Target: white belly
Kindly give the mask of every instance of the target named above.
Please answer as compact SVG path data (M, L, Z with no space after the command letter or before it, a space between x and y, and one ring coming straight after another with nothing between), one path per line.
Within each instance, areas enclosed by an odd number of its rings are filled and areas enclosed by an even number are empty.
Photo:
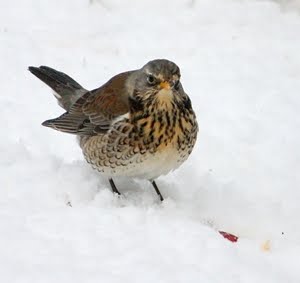
M161 175L165 175L171 171L175 170L177 168L186 160L187 156L188 155L180 153L174 147L164 148L164 151L159 151L153 154L147 153L149 154L141 155L137 154L132 160L132 162L123 167L120 167L113 170L105 168L103 172L105 175L114 176L124 176L152 180L160 176Z
M146 160L141 163L137 165L135 172L138 178L153 179L157 178L161 175L165 175L172 171L176 169L182 164L184 160L180 156L178 151L173 148L169 149L166 149L162 152L158 152L152 155L148 155Z

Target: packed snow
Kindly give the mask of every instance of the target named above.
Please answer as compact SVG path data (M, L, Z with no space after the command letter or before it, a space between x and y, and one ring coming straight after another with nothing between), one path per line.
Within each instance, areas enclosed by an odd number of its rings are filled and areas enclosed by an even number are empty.
M300 15L299 2L292 0L292 6L283 5L282 1L219 0L127 1L114 0L6 1L0 1L0 50L1 96L0 185L0 282L61 282L65 283L88 282L252 282L300 282L300 204ZM148 181L121 179L114 180L123 196L119 198L111 193L108 181L85 162L74 137L40 126L42 121L63 114L49 88L26 71L28 66L47 65L67 73L85 87L91 89L98 87L119 72L138 68L155 58L167 58L177 63L181 69L183 86L190 97L197 115L200 130L196 147L187 162L172 174L158 178L157 183L166 200L161 204ZM231 243L219 234L218 230L229 232L239 237L238 243Z

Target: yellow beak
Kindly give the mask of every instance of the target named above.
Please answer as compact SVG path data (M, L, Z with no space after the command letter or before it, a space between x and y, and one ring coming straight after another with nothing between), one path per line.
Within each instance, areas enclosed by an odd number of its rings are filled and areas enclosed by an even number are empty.
M163 89L167 89L167 90L171 88L169 82L165 81L160 83L160 87Z

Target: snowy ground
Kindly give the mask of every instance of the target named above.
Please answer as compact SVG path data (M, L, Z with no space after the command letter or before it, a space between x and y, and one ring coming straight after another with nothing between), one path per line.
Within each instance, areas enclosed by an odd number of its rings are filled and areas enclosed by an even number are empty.
M0 282L114 282L300 282L300 204L300 130L300 18L299 9L285 9L275 1L222 1L212 0L134 1L106 0L14 1L0 0L0 68L1 80L0 113L2 128L0 144ZM73 137L40 126L41 122L62 113L49 89L26 71L28 65L49 65L70 74L87 88L96 88L118 72L137 68L153 58L167 58L175 61L181 68L183 85L191 98L199 120L200 130L198 143L190 159L178 170L157 180L166 201L161 205L148 182L132 180L115 180L124 196L120 200L111 194L107 181L86 164ZM234 244L222 238L213 228L237 234L241 239ZM296 0L291 3L300 8Z

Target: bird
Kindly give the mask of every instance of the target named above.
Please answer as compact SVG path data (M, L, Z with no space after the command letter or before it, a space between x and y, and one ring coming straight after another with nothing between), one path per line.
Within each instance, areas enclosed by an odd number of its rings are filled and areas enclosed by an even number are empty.
M158 177L176 169L190 156L197 139L198 125L195 113L190 99L183 89L179 67L173 62L166 59L155 59L147 63L139 69L123 72L114 76L100 87L90 91L86 89L69 76L64 73L46 66L34 67L28 67L29 71L52 89L59 104L65 111L61 116L44 121L42 125L59 131L76 135L86 161L95 169L108 178L113 193L120 195L113 178L120 176L149 180L161 201L164 199L155 181Z

